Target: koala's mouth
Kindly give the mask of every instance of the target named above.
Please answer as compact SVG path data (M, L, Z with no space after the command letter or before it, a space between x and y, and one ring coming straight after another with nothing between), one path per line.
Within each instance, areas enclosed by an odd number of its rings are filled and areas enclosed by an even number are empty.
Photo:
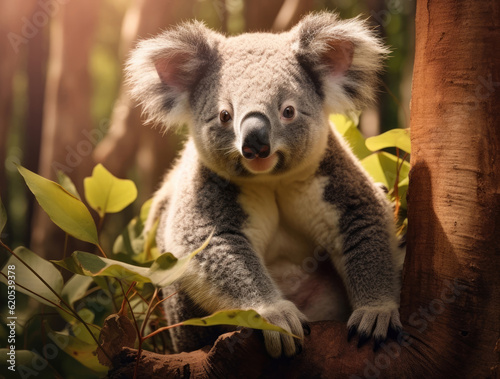
M248 159L242 158L242 162L245 168L252 173L257 174L269 173L274 169L277 164L279 159L277 154L274 153L266 158L262 158L258 157L252 159Z

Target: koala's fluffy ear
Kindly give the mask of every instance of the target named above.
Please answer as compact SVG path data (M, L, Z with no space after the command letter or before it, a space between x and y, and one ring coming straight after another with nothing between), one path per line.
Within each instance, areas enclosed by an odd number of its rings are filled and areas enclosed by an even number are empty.
M212 31L199 22L189 22L166 31L154 38L141 41L132 52L126 66L127 81L133 97L141 102L148 121L166 128L173 125L178 125L189 121L189 95L205 71L217 58L217 48L218 42L222 36Z
M389 51L365 22L359 19L341 20L334 14L328 13L309 14L292 29L291 33L294 40L293 44L297 57L306 70L311 74L319 93L324 96L328 112L343 113L361 109L374 100L375 87L378 77L378 73L382 68L384 60Z

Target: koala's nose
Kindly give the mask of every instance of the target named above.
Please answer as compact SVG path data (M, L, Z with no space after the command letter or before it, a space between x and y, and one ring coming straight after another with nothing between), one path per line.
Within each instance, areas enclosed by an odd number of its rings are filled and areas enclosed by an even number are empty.
M270 153L270 140L269 136L270 128L270 122L263 114L254 114L245 117L241 125L242 145L242 151L243 155L246 159L263 158L267 158Z

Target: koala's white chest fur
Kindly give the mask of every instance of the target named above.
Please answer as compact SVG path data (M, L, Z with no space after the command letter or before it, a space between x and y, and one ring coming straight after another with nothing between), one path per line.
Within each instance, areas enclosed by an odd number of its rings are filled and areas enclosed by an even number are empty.
M323 200L324 189L328 178L312 176L304 180L254 184L242 186L239 201L248 216L244 231L257 253L262 259L270 274L286 298L294 302L310 320L333 319L343 319L349 315L348 302L340 279L331 264L331 260L340 259L341 239L338 230L338 213L334 206Z

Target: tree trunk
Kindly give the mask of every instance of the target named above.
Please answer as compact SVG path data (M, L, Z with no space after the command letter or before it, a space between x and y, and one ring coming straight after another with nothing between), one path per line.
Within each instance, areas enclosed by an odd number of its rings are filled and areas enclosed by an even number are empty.
M44 114L39 174L54 180L58 169L70 176L81 193L84 177L90 175L90 171L93 166L91 154L93 147L91 132L93 128L90 112L90 102L92 91L90 74L88 70L90 54L93 42L93 35L97 22L100 0L90 0L85 2L75 1L59 6L58 11L54 12L51 33L51 41ZM60 259L64 233L50 221L47 215L37 206L33 220L32 249L47 259Z
M0 2L0 49L0 163L0 196L5 202L8 198L7 191L8 189L6 177L6 161L8 149L8 139L11 122L13 99L13 79L20 63L24 61L26 50L26 46L32 38L36 37L38 33L34 26L30 28L25 20L29 21L37 4L35 0L16 2L4 1ZM2 237L6 240L6 235Z
M41 146L41 142L46 81L46 70L48 58L49 42L49 23L45 28L39 31L35 37L29 41L28 50L27 66L28 86L28 109L25 127L25 137L23 151L23 166L34 172L38 171ZM33 213L36 201L33 196L28 196L27 201L28 205L26 215L25 230L24 235L26 236L24 240L26 245L30 246L30 236Z
M407 321L406 329L422 342L411 348L415 356L420 356L427 365L446 373L453 373L461 377L487 377L492 367L498 363L498 357L494 352L500 330L500 277L499 273L500 229L500 105L498 98L500 87L500 3L495 0L465 2L428 0L417 2L416 27L416 48L411 108L412 168L410 179L408 248L402 298L402 318Z
M249 377L311 377L466 378L498 377L500 318L500 277L499 272L500 228L500 103L497 99L500 85L500 4L495 0L464 2L427 0L418 2L416 18L416 51L411 115L412 167L408 198L409 210L408 249L403 278L401 316L405 331L383 345L379 351L373 352L369 345L357 350L354 342L348 343L346 324L334 322L313 323L311 335L306 338L303 353L291 360L271 360L266 354L256 332L243 339L244 331L222 336L213 346L195 352L165 356L149 353L142 357L140 374L188 377L191 371L200 377L245 375ZM111 378L133 373L136 351L125 348L115 360L115 369L110 372Z
M172 162L179 147L179 135L172 131L168 131L162 137L157 129L152 129L150 125L142 126L141 109L134 100L130 99L128 86L124 85L120 90L119 97L115 104L109 132L96 149L94 155L96 161L101 163L116 176L126 176L128 171L136 162L138 167L140 201L145 201L152 195L163 175ZM124 58L140 38L145 38L159 33L165 28L187 18L192 17L193 0L137 0L129 8L123 22L121 49Z

